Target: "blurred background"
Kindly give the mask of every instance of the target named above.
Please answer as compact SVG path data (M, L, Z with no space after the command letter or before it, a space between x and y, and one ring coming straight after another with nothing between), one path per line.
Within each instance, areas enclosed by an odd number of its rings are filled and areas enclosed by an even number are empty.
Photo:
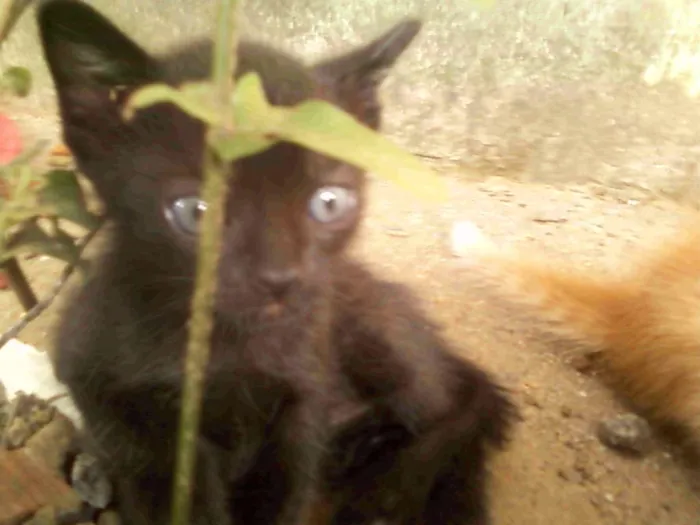
M372 38L406 15L418 15L426 21L425 29L386 82L383 93L387 111L384 130L403 145L443 169L473 179L496 175L520 180L556 183L595 181L611 187L633 186L649 192L676 195L694 193L698 177L696 165L700 157L700 113L690 72L695 66L700 2L688 0L592 0L584 3L567 0L498 0L489 3L464 0L380 0L331 1L327 0L248 0L242 29L246 36L274 43L310 61ZM210 32L214 0L95 0L91 2L154 51L177 41ZM27 132L43 137L56 133L55 105L38 46L32 12L28 12L0 56L0 65L29 65L40 86L24 104L21 123Z

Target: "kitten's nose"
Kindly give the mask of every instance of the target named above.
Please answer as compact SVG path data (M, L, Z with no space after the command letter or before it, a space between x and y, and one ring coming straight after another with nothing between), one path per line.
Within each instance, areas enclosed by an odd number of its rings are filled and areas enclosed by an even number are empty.
M299 270L296 268L287 268L283 269L272 269L260 270L259 277L263 284L275 298L279 300L287 294L289 290L299 279Z

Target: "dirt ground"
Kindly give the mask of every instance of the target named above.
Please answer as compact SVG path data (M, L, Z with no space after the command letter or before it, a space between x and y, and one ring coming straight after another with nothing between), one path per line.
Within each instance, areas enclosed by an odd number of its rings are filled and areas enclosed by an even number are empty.
M477 293L448 249L447 238L452 221L463 218L475 222L498 241L550 252L561 260L600 265L613 271L639 242L652 242L670 233L686 211L669 202L634 202L593 185L558 187L493 178L477 183L450 178L451 197L448 203L428 204L386 182L374 182L366 225L355 250L384 275L410 283L422 292L435 318L442 323L458 351L482 364L513 390L523 416L508 450L496 456L492 464L494 487L493 504L497 525L652 525L696 525L700 520L700 498L693 492L679 455L657 438L652 453L640 459L623 457L603 446L596 437L595 426L600 421L626 410L597 379L578 372L572 364L576 352L563 345L545 344L536 327L510 318L499 304ZM47 293L60 272L60 264L39 257L24 264L39 295ZM50 350L50 330L56 318L57 304L21 334L21 340ZM0 292L0 330L6 329L21 313L11 292Z

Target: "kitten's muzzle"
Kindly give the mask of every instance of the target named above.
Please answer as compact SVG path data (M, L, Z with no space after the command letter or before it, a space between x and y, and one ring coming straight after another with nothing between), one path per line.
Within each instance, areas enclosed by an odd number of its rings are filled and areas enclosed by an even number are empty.
M291 267L283 269L264 269L259 272L259 280L272 296L275 301L282 301L295 284L299 283L300 277L300 272L298 268Z

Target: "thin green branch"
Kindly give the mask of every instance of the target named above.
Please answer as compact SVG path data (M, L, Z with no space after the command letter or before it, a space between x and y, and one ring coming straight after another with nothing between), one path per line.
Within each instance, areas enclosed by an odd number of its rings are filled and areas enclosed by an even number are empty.
M217 271L221 250L224 214L228 183L229 167L214 151L210 145L214 135L222 131L212 127L208 132L204 164L204 177L201 199L208 204L200 224L198 263L189 324L189 335L185 365L185 374L178 440L178 451L175 476L172 521L172 525L188 525L191 509L192 483L196 466L197 440L200 424L201 408L213 323L213 313L217 280ZM220 0L214 38L214 53L212 65L212 77L217 96L217 108L225 117L223 126L233 129L233 112L230 106L234 82L233 75L236 65L237 34L236 19L241 0Z
M230 103L234 85L234 73L237 67L238 29L237 24L238 4L242 3L242 0L220 0L215 35L215 44L212 68L212 79L215 86L217 98L217 104L224 113L224 127L233 128L233 111Z

